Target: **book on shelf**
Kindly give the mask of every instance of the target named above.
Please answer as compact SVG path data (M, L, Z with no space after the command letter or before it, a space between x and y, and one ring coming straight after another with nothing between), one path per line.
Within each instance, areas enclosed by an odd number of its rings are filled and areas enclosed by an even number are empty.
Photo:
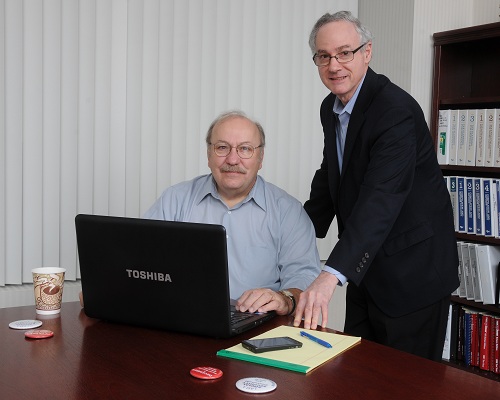
M476 158L476 142L477 120L476 122L477 114L477 109L468 109L467 112L466 138L466 158L465 165L470 166L475 166Z
M476 221L476 213L475 209L476 205L474 197L474 178L470 177L465 178L466 202L466 232L472 235L476 233L476 229L475 225Z
M479 353L480 355L480 360L479 365L480 369L489 371L491 366L490 366L491 336L490 332L491 330L491 315L482 312L481 317L481 322L480 345Z
M496 225L496 233L495 237L500 239L500 179L496 179L496 188L493 189L496 191L496 204L494 208L495 221Z
M446 165L450 162L449 158L450 138L449 128L450 120L450 114L451 110L439 110L438 123L438 150L437 148L438 163L441 165Z
M500 260L500 246L496 246L484 244L482 245L477 245L476 252L477 250L477 259L481 289L482 292L483 304L495 304L495 302L498 271L498 267Z
M474 290L472 280L472 275L470 269L470 263L469 244L466 242L460 242L460 250L462 254L463 277L465 281L465 298L468 300L474 300Z
M458 266L458 271L459 285L455 292L451 293L463 298L466 298L466 283L462 257L462 241L457 241Z
M462 233L466 233L466 225L465 209L466 205L465 196L466 195L465 188L465 177L461 176L457 176L457 203L458 225L458 232Z
M483 204L482 200L484 193L482 189L481 178L475 177L474 180L474 194L475 208L476 216L475 220L476 234L479 235L484 235L484 222L482 208L482 204Z
M453 304L450 304L449 308L447 324L444 344L443 346L442 359L445 360L449 361L451 358L451 336L452 314L452 310Z
M465 349L465 310L463 306L460 306L458 312L458 323L456 335L457 335L457 361L465 361L465 353L464 355ZM453 334L456 332L452 332L452 336Z
M491 183L490 190L491 190L490 197L491 205L490 203L491 213L491 223L492 225L491 234L494 238L499 236L498 223L498 209L499 211L498 202L498 186L497 188L498 181L495 179L491 179Z
M483 370L493 372L499 375L499 362L500 354L498 350L500 325L500 318L498 315L485 312L455 303L452 303L449 310L448 322L445 341L447 347L443 349L443 359L455 362L460 361L464 362L466 366L477 367Z
M458 110L444 109L438 110L437 143L436 149L438 162L441 165L458 165L473 166L500 167L500 109L462 109Z
M452 207L454 221L454 225L455 231L458 231L458 205L457 184L457 177L455 176L450 176L448 180L449 184L448 190L449 190Z
M492 337L494 337L492 355L491 363L492 367L492 371L497 374L500 374L500 318L495 318L494 320Z
M464 353L464 360L466 366L476 366L477 362L476 361L477 357L476 353L478 349L477 342L478 338L477 333L477 318L478 312L467 308L465 310L465 330Z
M458 134L458 120L459 116L458 114L458 110L451 110L449 118L450 123L449 124L450 129L449 132L449 165L457 165Z
M466 165L466 160L467 138L467 109L459 110L457 138L457 165Z
M486 164L486 166L491 166L500 167L500 132L499 134L500 126L500 109L486 109L486 121L485 130L488 140L492 142L491 157L492 159L490 164Z
M485 147L486 149L485 142L486 144L485 137L485 127L486 109L478 109L476 118L477 122L476 141L476 161L475 166L485 166Z
M474 301L478 302L482 302L482 293L479 273L477 261L477 244L473 243L468 243L469 251L470 259L469 257L470 263L470 270L471 274L474 293Z
M494 235L493 231L494 227L492 217L493 216L492 203L492 180L489 178L482 178L482 188L484 192L483 201L483 208L484 230L484 236L489 237L495 236Z
M457 356L458 344L458 333L459 315L459 311L462 307L460 305L455 303L451 303L450 307L451 319L450 323L451 323L450 329L449 348L450 346L449 355L449 361L453 361L457 360L458 354Z

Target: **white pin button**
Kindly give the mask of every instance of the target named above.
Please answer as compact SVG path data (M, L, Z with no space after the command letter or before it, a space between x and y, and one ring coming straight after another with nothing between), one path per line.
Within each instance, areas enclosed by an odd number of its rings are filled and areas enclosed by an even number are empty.
M247 378L241 379L236 382L236 387L240 390L244 392L251 393L267 393L272 391L277 388L277 384L273 381L268 379L255 377L251 377Z
M42 322L38 320L20 320L12 322L9 325L10 328L15 329L20 329L20 330L37 328L38 327L42 325Z

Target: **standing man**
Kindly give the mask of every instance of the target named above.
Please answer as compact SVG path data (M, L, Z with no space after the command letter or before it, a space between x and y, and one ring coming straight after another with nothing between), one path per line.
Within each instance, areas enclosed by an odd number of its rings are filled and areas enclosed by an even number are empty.
M332 251L321 274L301 296L297 308L294 324L298 326L303 316L305 328L316 328L321 314L323 328L327 322L328 304L336 287L347 283L345 332L427 358L441 360L451 292L458 287L458 258L450 198L439 167L430 134L422 110L413 98L383 75L376 74L369 66L372 54L372 34L349 12L342 11L335 14L325 14L315 23L309 41L321 80L331 92L322 102L320 116L324 134L323 160L312 181L310 197L304 206L314 224L317 237L324 237L335 216L338 224L339 240Z

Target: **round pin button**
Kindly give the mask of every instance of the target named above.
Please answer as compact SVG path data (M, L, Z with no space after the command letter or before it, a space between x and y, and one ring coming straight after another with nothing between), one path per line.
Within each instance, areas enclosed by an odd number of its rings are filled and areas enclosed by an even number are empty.
M48 330L30 330L24 333L27 338L34 339L40 339L49 338L53 336L54 334L52 331Z
M221 370L217 368L209 367L203 366L205 367L198 367L191 369L190 374L194 377L200 379L210 380L219 378L224 374Z
M9 327L13 329L21 329L19 330L31 329L36 328L42 325L42 321L36 320L20 320L9 323Z
M240 390L244 392L251 393L265 393L273 391L277 388L277 384L273 381L268 379L255 377L251 377L247 378L241 379L236 382L236 387Z

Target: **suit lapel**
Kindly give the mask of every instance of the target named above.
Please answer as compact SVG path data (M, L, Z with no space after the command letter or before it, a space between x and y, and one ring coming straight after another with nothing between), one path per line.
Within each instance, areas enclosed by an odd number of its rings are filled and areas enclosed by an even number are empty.
M345 174L346 169L349 167L350 157L353 150L356 139L360 132L365 120L364 112L371 102L374 93L376 93L377 79L377 74L369 67L362 86L350 117L349 122L344 149L343 164L341 178L342 179Z

